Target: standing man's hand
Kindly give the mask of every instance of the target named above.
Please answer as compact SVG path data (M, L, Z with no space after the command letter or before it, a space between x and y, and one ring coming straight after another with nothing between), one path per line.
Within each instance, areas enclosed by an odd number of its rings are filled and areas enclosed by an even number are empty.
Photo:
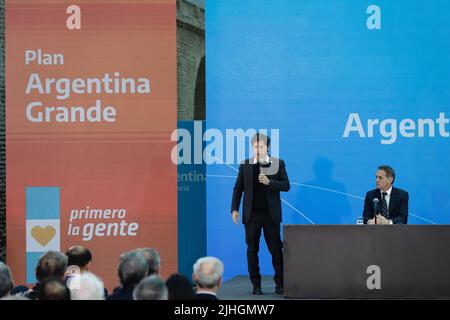
M259 177L259 182L267 186L267 184L268 186L270 181L269 179L266 175L262 174L259 174L258 179Z
M234 223L237 224L238 224L239 218L239 212L236 210L235 209L232 213L232 218Z

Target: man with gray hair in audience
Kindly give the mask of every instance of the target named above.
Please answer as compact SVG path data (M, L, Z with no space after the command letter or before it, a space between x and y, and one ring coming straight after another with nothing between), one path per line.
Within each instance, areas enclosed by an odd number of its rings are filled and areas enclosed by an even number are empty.
M118 289L111 295L107 297L107 300L133 300L133 291L135 287L141 280L147 276L148 269L148 265L144 255L138 249L133 251L122 254L119 262L118 271L121 287Z
M161 262L159 253L156 249L150 248L138 248L137 251L140 251L144 256L147 262L148 266L148 274L149 276L154 274L159 275L160 273L160 268Z
M224 270L224 266L222 262L218 259L214 257L205 257L197 260L193 267L193 280L197 286L196 299L201 300L218 300L216 292L221 287L222 283L222 278Z
M84 272L75 279L73 280L71 288L71 300L105 300L105 290L103 282L95 275L90 272Z
M163 280L157 275L152 275L143 279L136 287L133 292L133 296L134 300L168 300L168 290Z
M7 265L2 262L0 262L0 298L6 297L6 296L10 295L11 291L13 288L13 283L12 274L10 269Z

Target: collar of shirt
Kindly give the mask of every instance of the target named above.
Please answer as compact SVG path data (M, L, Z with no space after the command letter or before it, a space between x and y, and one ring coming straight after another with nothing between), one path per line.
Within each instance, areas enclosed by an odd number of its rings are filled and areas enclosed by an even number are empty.
M385 191L380 190L381 194L383 194L383 192L386 192L387 193L386 197L390 197L392 190L392 186L386 191Z
M214 292L210 291L204 291L200 290L195 293L197 294L208 294L216 296L218 295Z
M270 157L267 155L265 159L263 160L265 161L260 161L264 163L269 163L270 161ZM257 157L254 157L253 164L256 164L258 162L256 158Z

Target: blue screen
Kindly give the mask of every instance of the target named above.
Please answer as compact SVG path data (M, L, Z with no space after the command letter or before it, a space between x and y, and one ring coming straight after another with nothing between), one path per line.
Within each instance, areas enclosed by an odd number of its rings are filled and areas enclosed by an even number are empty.
M450 1L324 1L209 0L206 4L207 102L207 129L265 129L279 129L279 157L285 160L287 172L291 182L291 191L282 194L283 224L354 224L362 212L365 193L375 187L375 173L378 165L387 164L396 170L395 186L409 191L409 224L448 224L450 220L450 169L448 163L450 144L448 119L450 115ZM225 262L225 279L240 274L247 274L246 249L243 224L232 224L230 212L231 197L239 163L213 163L207 166L207 251ZM263 274L272 274L271 258L261 238L260 266Z

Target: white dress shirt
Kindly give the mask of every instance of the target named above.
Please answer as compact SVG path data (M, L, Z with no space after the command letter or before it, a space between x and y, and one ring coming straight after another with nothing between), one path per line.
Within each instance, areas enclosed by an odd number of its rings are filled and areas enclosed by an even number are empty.
M263 159L260 161L258 162L265 163L269 163L270 161L270 157L267 155L265 159ZM256 157L254 157L253 165L254 163L255 165L258 161Z
M389 210L390 198L392 190L392 185L387 191L383 191L380 189L381 194L383 197L383 192L386 192L387 193L384 199L385 199L387 206L388 212L389 214ZM392 224L393 224L392 220L389 219L389 223Z

